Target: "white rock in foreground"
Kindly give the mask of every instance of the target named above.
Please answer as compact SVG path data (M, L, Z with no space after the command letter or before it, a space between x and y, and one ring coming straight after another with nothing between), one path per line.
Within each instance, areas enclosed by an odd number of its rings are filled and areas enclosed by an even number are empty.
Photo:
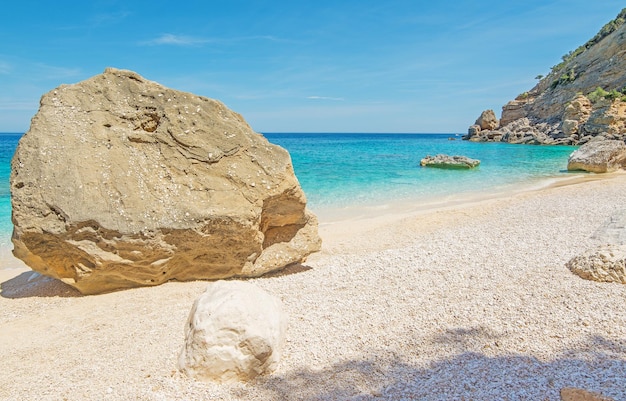
M203 381L229 382L250 380L257 376L274 370L280 359L282 345L284 341L287 319L280 300L248 282L226 281L219 281L210 284L205 292L195 302L189 316L185 331L185 344L179 358L179 369L188 375Z

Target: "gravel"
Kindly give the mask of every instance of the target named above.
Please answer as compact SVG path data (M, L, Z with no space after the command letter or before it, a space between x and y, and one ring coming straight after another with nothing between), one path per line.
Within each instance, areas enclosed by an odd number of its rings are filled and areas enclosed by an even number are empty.
M84 297L63 284L22 269L0 283L0 358L4 370L0 377L0 400L515 400L558 400L561 387L582 387L617 400L626 400L626 285L586 281L572 274L564 265L570 258L601 244L596 232L623 210L626 203L626 174L605 179L546 189L436 210L394 214L368 219L322 222L323 251L310 257L308 263L251 282L282 299L290 318L283 358L277 371L250 383L222 385L197 382L176 371L176 361L184 340L184 325L193 301L205 290L205 282L176 283Z

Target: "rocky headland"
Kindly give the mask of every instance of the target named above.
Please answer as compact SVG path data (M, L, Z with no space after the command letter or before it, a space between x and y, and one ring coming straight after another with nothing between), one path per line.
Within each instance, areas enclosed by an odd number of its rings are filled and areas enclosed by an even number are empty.
M547 76L538 76L539 81L536 86L503 106L500 121L496 119L493 110L486 110L469 129L464 139L472 141L497 141L513 143L581 145L595 138L625 140L626 136L626 9L623 9L616 18L608 23L591 39L577 49L562 57L562 62L554 66Z

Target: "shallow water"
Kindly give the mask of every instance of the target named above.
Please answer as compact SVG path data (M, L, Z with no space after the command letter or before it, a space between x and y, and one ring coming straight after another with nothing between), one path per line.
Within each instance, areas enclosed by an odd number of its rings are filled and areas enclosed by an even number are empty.
M425 203L434 199L451 198L471 194L502 191L524 184L530 185L549 178L566 176L567 158L575 147L553 146L516 145L500 143L476 143L464 141L451 134L358 134L266 133L266 137L272 142L282 146L290 152L296 174L307 196L310 208L316 211L347 208L353 206L377 209L391 203ZM10 162L21 134L0 134L0 249L9 246L12 229L9 184ZM471 170L446 170L420 167L420 160L427 155L439 154L462 155L481 160L481 166Z
M420 202L472 193L503 191L524 184L530 185L546 178L566 177L567 158L576 147L557 146L515 145L500 143L477 143L462 141L460 137L449 134L264 134L270 141L284 147L290 152L296 174L306 194L311 209L344 208L350 206L378 206L392 202ZM424 156L439 154L462 155L481 160L480 167L469 170L450 170L420 167L420 161Z

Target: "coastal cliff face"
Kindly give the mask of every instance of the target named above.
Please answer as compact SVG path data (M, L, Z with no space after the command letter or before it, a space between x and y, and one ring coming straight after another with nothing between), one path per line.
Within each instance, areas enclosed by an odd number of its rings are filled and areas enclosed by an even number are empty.
M577 145L585 143L596 137L602 137L606 139L626 139L626 8L620 12L616 19L606 24L596 36L570 54L563 56L563 62L553 67L551 72L546 77L542 77L536 86L504 105L498 126L494 129L480 129L478 122L471 126L465 139L473 141L500 141L514 143L555 144L566 144Z

